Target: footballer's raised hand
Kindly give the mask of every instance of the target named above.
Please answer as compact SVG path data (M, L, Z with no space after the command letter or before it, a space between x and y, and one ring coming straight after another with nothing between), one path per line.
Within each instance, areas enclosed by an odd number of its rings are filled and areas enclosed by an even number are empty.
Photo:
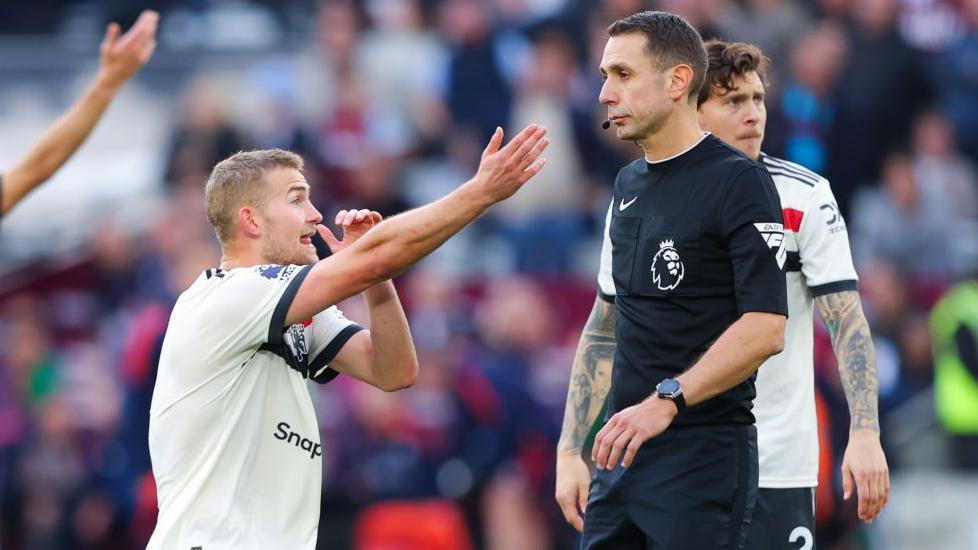
M541 170L546 161L541 155L549 143L546 128L533 123L525 128L503 147L504 131L498 127L482 154L478 170L473 181L492 203L503 200L514 194L520 187Z
M334 223L341 227L342 239L337 239L330 230L321 224L317 225L316 229L332 252L336 253L354 243L373 227L384 219L379 212L364 209L340 210L335 216Z
M146 64L154 52L156 45L156 32L158 24L159 14L151 10L144 10L134 24L125 34L121 34L121 27L116 23L109 23L100 48L101 58L99 70L99 78L107 85L113 87L119 87L127 81Z

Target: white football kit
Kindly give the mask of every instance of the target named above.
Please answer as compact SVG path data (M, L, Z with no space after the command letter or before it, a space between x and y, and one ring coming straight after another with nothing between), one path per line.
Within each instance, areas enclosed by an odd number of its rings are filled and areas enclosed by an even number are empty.
M147 549L209 550L278 549L315 549L321 498L323 448L306 378L325 383L339 374L326 365L361 327L345 318L335 305L300 324L284 327L285 316L310 266L267 265L227 270L207 270L177 300L166 331L150 413L149 446L158 493L159 517Z
M815 406L813 357L814 349L813 321L814 297L834 292L857 289L857 275L854 268L846 228L828 181L803 167L762 153L759 161L767 168L775 183L782 204L784 223L784 239L787 256L785 266L789 315L786 328L784 351L768 359L758 370L753 413L756 419L760 470L759 483L760 488L796 488L817 486L818 476L818 431Z

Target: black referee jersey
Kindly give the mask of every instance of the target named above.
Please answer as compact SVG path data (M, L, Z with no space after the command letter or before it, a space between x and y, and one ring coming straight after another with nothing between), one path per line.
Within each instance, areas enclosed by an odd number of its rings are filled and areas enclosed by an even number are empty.
M764 167L710 134L691 149L675 157L651 164L642 158L624 167L617 176L605 236L599 281L602 298L615 302L617 350L607 416L648 398L662 378L675 377L689 368L727 328L745 312L771 312L787 316L782 217L780 203L774 183ZM724 393L687 409L674 420L673 426L728 423L753 424L754 375Z

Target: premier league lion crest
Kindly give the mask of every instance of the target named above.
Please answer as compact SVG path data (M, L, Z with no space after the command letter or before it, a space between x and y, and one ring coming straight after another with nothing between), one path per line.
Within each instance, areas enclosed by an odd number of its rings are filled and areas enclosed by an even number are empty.
M305 326L302 324L293 324L289 329L284 332L283 337L284 342L297 364L293 366L304 365L308 352L305 333Z
M676 288L682 280L684 276L684 267L678 251L675 247L673 240L666 240L659 243L660 248L653 258L651 266L653 281L659 290L671 290Z

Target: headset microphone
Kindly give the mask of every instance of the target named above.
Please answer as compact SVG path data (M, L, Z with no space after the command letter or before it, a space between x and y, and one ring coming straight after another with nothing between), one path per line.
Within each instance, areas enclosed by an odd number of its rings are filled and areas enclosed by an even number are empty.
M602 129L606 130L610 128L611 124L611 121L609 120L605 120L602 124Z

